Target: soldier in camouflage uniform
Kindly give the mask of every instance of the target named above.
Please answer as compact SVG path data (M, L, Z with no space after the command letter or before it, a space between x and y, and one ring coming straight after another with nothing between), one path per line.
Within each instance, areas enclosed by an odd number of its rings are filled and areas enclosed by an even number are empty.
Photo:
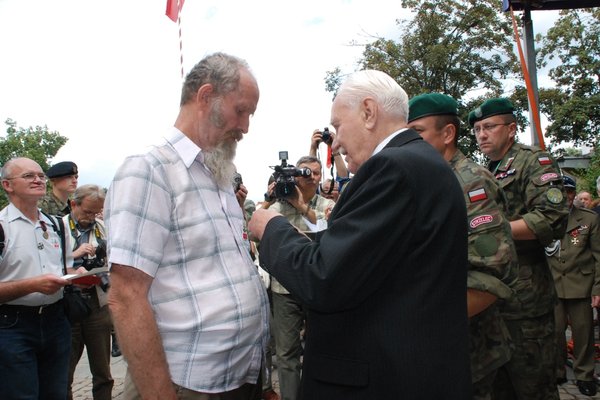
M580 208L573 205L576 186L574 179L564 175L563 179L570 210L565 236L546 248L546 253L553 277L559 301L555 309L557 346L558 350L556 367L557 379L561 383L567 381L565 367L567 354L565 333L568 318L571 330L574 347L573 353L574 357L573 370L580 392L586 396L595 396L597 389L594 380L595 356L592 307L600 306L600 217L594 212L585 208Z
M488 168L500 183L508 200L508 218L511 222L512 235L517 249L519 268L516 292L521 307L503 307L502 313L510 332L515 348L512 359L499 370L494 386L494 399L554 400L559 398L556 385L555 364L556 353L554 311L557 298L551 273L545 257L544 247L564 236L568 212L564 196L561 173L556 162L549 154L537 148L515 143L516 121L512 104L506 99L490 99L469 114L469 123L473 128L480 150L490 158Z
M62 217L70 213L69 196L73 194L77 188L78 178L78 169L76 164L69 161L65 161L56 164L49 168L45 175L51 180L52 191L39 200L38 205L40 209L48 214Z
M409 101L409 127L415 130L449 162L463 190L466 204L469 229L467 299L470 333L470 354L474 399L479 400L491 399L492 384L498 368L508 362L511 356L511 347L510 336L498 309L505 303L515 301L513 288L517 278L517 255L511 235L510 225L505 216L506 201L503 191L489 171L467 158L457 147L460 122L458 115L456 101L450 97L442 94L433 93L417 96Z

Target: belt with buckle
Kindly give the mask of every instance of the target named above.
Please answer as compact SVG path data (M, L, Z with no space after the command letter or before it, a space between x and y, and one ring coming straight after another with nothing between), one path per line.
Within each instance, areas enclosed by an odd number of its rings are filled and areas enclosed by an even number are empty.
M54 303L35 306L18 305L8 304L4 304L0 305L0 313L5 312L17 312L25 314L40 315L44 314L49 312L56 311L62 307L62 299Z

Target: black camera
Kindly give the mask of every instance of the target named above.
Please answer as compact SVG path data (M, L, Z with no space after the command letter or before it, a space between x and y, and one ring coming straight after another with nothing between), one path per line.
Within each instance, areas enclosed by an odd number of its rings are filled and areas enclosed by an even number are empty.
M94 268L104 267L106 263L106 259L107 255L106 250L106 243L103 241L98 244L96 250L95 257L91 258L83 258L83 262L81 266L83 266L88 271Z
M331 145L333 141L333 138L330 131L329 131L328 127L325 127L322 133L322 142L326 143L327 145Z
M291 197L295 194L295 188L296 186L295 177L311 177L312 171L308 168L297 168L293 165L287 164L288 155L288 151L281 151L279 154L279 159L281 160L281 164L277 166L271 166L274 170L273 177L275 181L274 197L277 199L285 199Z
M237 193L240 189L241 184L243 184L242 175L237 172L236 172L233 177L232 183L234 191L234 193Z
M106 264L107 253L106 252L106 242L100 241L96 249L95 257L91 258L85 257L81 266L83 266L87 271L97 268L104 267ZM97 275L100 278L101 282L99 285L104 292L106 292L110 286L109 278L107 273L101 273Z

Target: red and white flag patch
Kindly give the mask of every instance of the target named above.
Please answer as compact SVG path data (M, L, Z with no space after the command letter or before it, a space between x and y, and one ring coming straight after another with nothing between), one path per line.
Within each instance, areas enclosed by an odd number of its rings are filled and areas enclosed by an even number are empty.
M484 188L480 188L472 191L469 191L468 194L470 201L473 202L479 201L487 199L487 194Z
M552 162L548 156L540 156L542 157L538 157L539 164L542 165L547 165L552 164Z

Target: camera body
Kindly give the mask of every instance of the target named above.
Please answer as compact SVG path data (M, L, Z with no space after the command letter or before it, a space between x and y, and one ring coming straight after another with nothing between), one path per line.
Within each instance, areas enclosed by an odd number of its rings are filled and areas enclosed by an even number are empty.
M237 193L240 189L242 183L243 185L242 175L237 172L236 172L233 177L232 183L234 191L234 193Z
M328 127L326 127L323 129L322 136L322 142L328 144L326 145L331 145L333 141L333 138L330 132Z
M91 258L83 258L82 266L88 271L96 268L104 267L106 264L107 253L106 252L106 242L100 240L98 246L96 249L95 257ZM99 285L105 293L107 291L110 285L109 278L107 273L97 274L101 281Z
M294 195L296 184L295 177L311 177L312 171L308 168L297 168L293 165L287 164L288 155L288 151L279 152L279 159L281 160L281 164L277 166L271 166L274 170L273 177L275 182L274 197L279 200L288 198Z
M95 257L91 258L83 258L82 266L88 271L94 268L104 267L106 263L106 259L107 255L106 250L106 244L104 241L100 241L96 249Z

